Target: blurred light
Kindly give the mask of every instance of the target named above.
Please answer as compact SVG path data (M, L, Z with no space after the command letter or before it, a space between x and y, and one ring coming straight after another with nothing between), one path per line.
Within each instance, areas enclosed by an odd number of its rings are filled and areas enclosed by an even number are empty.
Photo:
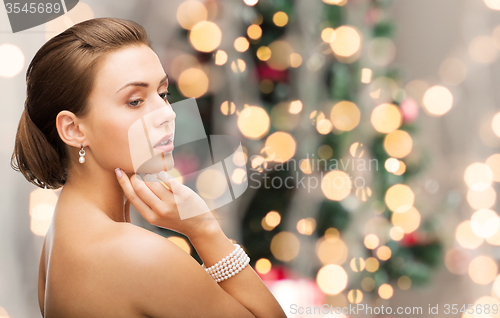
M291 102L289 108L289 112L292 114L297 114L301 112L303 107L303 105L301 101L300 100L296 100Z
M484 1L488 8L495 10L500 10L500 0L484 0Z
M302 159L300 163L300 168L303 173L307 174L311 174L312 172L311 163L309 158L305 159Z
M391 257L392 253L391 249L387 246L380 246L377 250L377 257L381 260L385 261L389 259Z
M266 214L265 219L266 222L269 226L274 228L275 227L280 224L281 220L281 217L279 213L275 211L271 211Z
M253 156L252 159L251 163L252 169L259 170L257 171L261 172L265 169L263 168L267 168L267 163L266 159L261 156Z
M402 158L406 156L412 151L413 141L411 137L408 132L401 130L395 130L385 136L383 145L386 152L390 156L398 158Z
M340 233L337 228L330 227L325 231L324 236L326 239L334 241L340 238Z
M231 180L235 183L238 184L242 184L246 179L247 181L247 175L245 170L240 168L236 168L233 172L231 176Z
M472 208L477 210L482 209L486 209L490 208L495 204L496 198L496 193L494 189L490 186L485 189L481 191L477 191L469 188L467 195L467 200Z
M245 52L249 47L249 41L244 37L238 37L234 42L234 47L236 51L241 52Z
M451 108L453 103L453 96L450 91L446 88L442 86L437 85L428 89L425 93L423 97L423 105L425 110L431 115L435 116L439 116L443 115L448 112Z
M455 233L455 237L459 245L467 249L474 249L478 247L482 244L484 240L482 237L478 237L472 230L469 219L458 225Z
M262 30L260 26L256 24L251 24L247 29L247 34L250 39L254 40L258 40L262 35Z
M485 190L486 188L490 187L493 179L493 173L491 169L485 164L477 162L468 166L464 174L464 179L468 187L474 190L479 191Z
M268 46L272 53L270 57L267 61L269 67L275 70L280 70L282 71L289 67L291 62L290 60L290 56L293 52L293 48L287 41L281 40L276 40Z
M0 305L0 318L8 318L10 317L6 310L2 307Z
M178 85L179 89L184 96L197 98L205 94L208 90L209 80L205 72L200 69L196 68L189 68L181 73L179 77Z
M194 48L199 51L204 52L210 52L216 49L220 45L222 37L222 33L219 27L215 23L208 21L202 21L194 25L191 30L189 35L189 39Z
M290 66L294 68L295 68L299 67L302 63L302 58L300 54L296 53L292 53L290 56Z
M400 110L395 104L384 103L374 108L371 115L371 122L376 131L383 133L390 133L394 131L400 127L402 123L402 115Z
M368 257L365 262L366 270L369 272L374 272L378 270L379 266L379 262L376 258L372 257Z
M369 292L373 290L375 287L375 282L373 278L369 277L365 277L361 282L361 286L363 289L364 290Z
M488 209L480 209L473 214L470 221L470 226L473 232L479 237L485 238L493 236L499 229L500 225L500 219L497 214L493 211Z
M321 120L325 119L325 116L323 112L314 110L310 113L309 118L311 119L311 123L314 125L316 125L316 121L317 122Z
M376 37L369 43L368 48L368 56L373 63L380 66L386 66L390 64L394 59L396 55L396 47L392 40L388 38L384 37Z
M181 237L171 236L167 238L168 239L187 253L190 254L191 252L191 248L190 246L185 239Z
M231 68L234 73L241 73L245 71L246 67L246 63L241 59L237 59L237 60L232 62L231 64Z
M400 213L404 212L408 210L413 206L415 198L414 192L412 190L408 185L402 184L395 184L389 188L386 192L385 197L385 202L390 211Z
M228 101L224 101L221 105L220 110L221 108L221 112L225 115L229 115L234 114L235 110L236 110L236 106L235 106L234 102L230 102L230 104Z
M331 132L333 127L332 122L328 119L322 119L317 122L316 127L317 131L321 134L325 135Z
M245 152L237 152L232 156L232 160L235 165L240 167L245 166L246 163L248 158Z
M400 161L398 159L394 158L388 158L385 162L385 167L388 172L395 172L399 169L400 165Z
M384 283L379 287L378 292L379 296L383 299L390 299L393 295L393 289L391 285Z
M240 114L238 118L237 124L242 134L246 137L250 139L259 139L263 137L269 130L270 124L270 120L269 116L266 111L262 108L257 106L250 106L243 109Z
M392 240L396 241L400 241L404 236L405 232L404 231L401 227L397 226L395 226L390 229L389 234Z
M363 258L359 257L353 257L350 262L350 266L353 271L356 272L360 272L364 270L365 266L365 262Z
M272 53L269 47L265 46L260 46L256 53L256 54L259 59L259 60L266 61L270 59L272 54Z
M493 259L488 256L480 255L475 258L470 262L468 270L469 275L474 283L482 285L486 285L492 282L495 278L498 273L498 268L496 263Z
M183 177L177 168L173 168L167 172L179 182L179 183L183 184Z
M492 122L492 126L491 124L494 133L495 133L496 136L500 137L500 112L494 115Z
M58 197L55 191L50 189L37 189L30 192L29 213L31 218L30 223L30 228L33 234L40 236L45 236L51 224L56 204L57 204Z
M349 195L352 186L352 182L347 173L343 171L337 170L333 170L325 174L321 182L321 188L324 194L328 199L337 201L341 201Z
M500 231L497 231L495 234L490 237L487 237L486 240L489 244L496 246L500 246Z
M362 71L361 78L361 82L367 84L371 82L372 74L373 73L371 69L367 68L363 68Z
M476 312L472 318L499 318L500 315L498 311L498 308L500 308L500 304L498 300L498 299L488 296L483 296L477 300L471 308L474 308ZM486 308L490 309L489 310L489 313L484 313L486 312ZM480 312L480 308L482 309Z
M176 13L177 20L181 26L185 29L190 30L198 23L207 19L208 13L206 8L202 3L198 1L189 0L180 4L177 10L177 15Z
M357 127L360 121L361 113L356 104L349 101L340 101L334 105L331 111L330 116L333 126L337 129L341 131L349 131Z
M313 218L309 217L309 218L302 219L297 222L297 227L296 225L297 230L300 234L307 235L311 235L314 231L316 227L316 220Z
M481 35L483 36L478 36L473 39L470 43L468 49L469 54L473 60L479 63L484 64L488 64L493 62L497 59L498 55L498 51L494 44L492 36Z
M349 152L353 157L357 157L361 158L364 152L363 145L363 144L358 142L354 142L349 148Z
M375 249L379 244L379 238L374 234L368 234L364 239L364 244L366 248L371 249Z
M361 44L361 36L359 32L353 27L343 25L345 26L341 26L335 30L336 36L334 40L330 44L333 51L336 55L343 57L348 57L352 56L360 50Z
M321 38L324 42L329 43L330 43L335 39L336 35L334 28L328 27L324 29L323 29L321 33Z
M348 248L344 241L339 238L322 238L317 241L316 247L316 252L322 264L335 264L340 265L344 263L347 259L348 253Z
M286 262L290 261L296 257L299 253L300 245L298 238L294 234L290 232L283 231L275 235L273 238L272 237L270 248L273 255L278 260Z
M223 65L227 62L228 58L228 57L227 53L223 50L218 50L215 56L215 64L218 65Z
M249 6L253 6L258 3L259 0L244 0L244 3Z
M274 22L276 26L281 27L285 26L288 22L288 16L285 12L279 11L280 12L276 12L273 16L273 22Z
M350 303L360 303L363 299L363 293L358 289L353 289L349 291L347 297Z
M15 45L6 43L1 45L0 46L0 77L12 78L21 72L24 66L25 58L23 53L20 48Z
M171 73L172 77L178 81L179 78L182 72L190 68L197 68L201 69L201 65L196 57L186 54L180 54L173 59L170 65Z
M321 145L318 149L318 155L320 158L321 159L330 159L333 154L333 150L329 145L323 144L325 145Z
M411 279L407 276L402 276L400 277L399 277L397 282L398 286L401 290L408 290L411 286Z
M279 131L272 134L266 139L265 146L268 150L267 151L268 156L273 156L273 161L278 162L286 162L294 156L296 148L296 143L294 139L289 133Z
M458 85L464 81L467 73L467 68L464 62L457 58L449 58L441 63L439 70L439 75L442 81L446 84L455 86Z
M414 231L419 227L421 218L420 214L415 207L411 207L411 208L401 213L392 213L391 220L394 225L400 227L406 233L410 233Z
M198 177L196 182L196 186L200 195L204 198L215 199L221 196L227 190L227 185L226 176L219 171L214 169L206 169L200 173Z
M333 264L329 264L322 267L318 272L316 280L319 287L324 293L330 295L334 295L338 294L344 290L347 286L348 278L347 274L341 266Z
M495 297L500 298L500 275L498 275L495 279L492 286L492 294L493 292Z
M327 4L334 5L342 6L346 4L347 2L347 0L323 0L323 2Z
M403 161L399 160L398 161L399 166L397 170L393 172L396 175L402 175L406 170L406 165Z
M444 261L447 268L451 273L458 275L463 275L467 273L468 269L469 261L470 261L468 256L463 250L455 248L450 248L446 253Z
M500 154L496 153L498 154L494 154L489 157L488 158L485 163L489 167L493 174L493 181L500 182Z
M256 261L255 268L259 274L266 274L271 270L272 266L271 262L267 259L266 258L262 258Z

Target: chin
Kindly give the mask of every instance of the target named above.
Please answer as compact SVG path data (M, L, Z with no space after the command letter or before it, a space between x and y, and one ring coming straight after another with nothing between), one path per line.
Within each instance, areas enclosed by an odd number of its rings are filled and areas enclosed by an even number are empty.
M167 153L161 153L151 158L143 163L136 169L135 173L140 174L150 174L157 173L163 171L167 171L171 170L174 166L174 161L172 152Z

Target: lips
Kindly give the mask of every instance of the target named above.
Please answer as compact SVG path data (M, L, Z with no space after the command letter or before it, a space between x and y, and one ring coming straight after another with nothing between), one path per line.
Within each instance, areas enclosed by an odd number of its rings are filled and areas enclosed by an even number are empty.
M154 147L154 148L167 145L168 143L166 142L171 142L171 141L173 138L173 134L167 134L160 140L158 142Z

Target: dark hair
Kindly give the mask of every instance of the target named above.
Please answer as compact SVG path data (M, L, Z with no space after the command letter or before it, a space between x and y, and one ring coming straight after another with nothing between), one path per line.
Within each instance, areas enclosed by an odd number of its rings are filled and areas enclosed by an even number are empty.
M69 110L77 116L84 116L88 113L87 99L93 87L95 75L106 54L130 45L146 44L151 48L151 43L144 28L133 21L111 18L97 18L84 21L74 25L46 42L38 51L28 67L26 74L27 94L23 111L17 131L14 150L11 159L11 168L21 172L28 181L42 188L58 189L66 183L69 158L66 145L60 138L56 128L56 117L61 110Z

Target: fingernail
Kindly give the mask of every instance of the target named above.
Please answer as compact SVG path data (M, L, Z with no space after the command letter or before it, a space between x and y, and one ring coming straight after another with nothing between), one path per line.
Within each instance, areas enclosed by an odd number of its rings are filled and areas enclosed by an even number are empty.
M116 168L115 171L117 178L120 178L122 176L122 172L121 172L120 168Z

